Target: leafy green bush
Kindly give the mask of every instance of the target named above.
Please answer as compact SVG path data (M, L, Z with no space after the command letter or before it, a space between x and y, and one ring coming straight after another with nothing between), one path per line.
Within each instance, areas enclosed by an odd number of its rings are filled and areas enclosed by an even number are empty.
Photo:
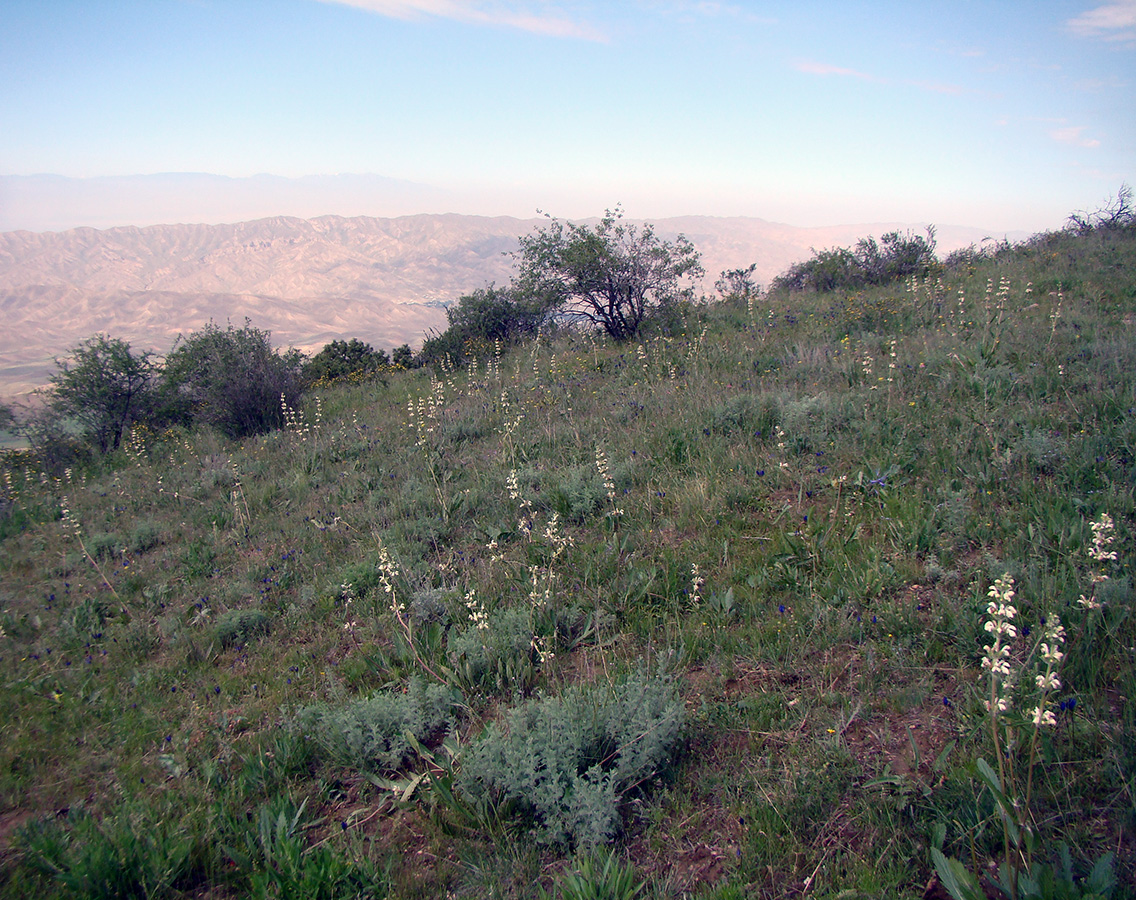
M796 264L773 280L770 290L830 292L839 289L852 290L871 285L882 285L916 275L924 276L936 268L934 228L929 227L926 237L895 231L882 236L879 243L872 237L861 239L852 251L848 248L814 251L812 258Z
M302 372L304 383L310 385L319 382L328 383L343 380L358 380L372 377L391 368L391 359L385 350L375 350L368 344L354 338L349 341L336 340L329 343L303 365Z
M269 333L255 328L246 320L245 327L237 329L230 324L223 330L212 322L178 342L167 358L164 376L164 393L168 417L199 421L214 427L230 438L239 438L276 429L283 425L282 397L289 407L297 408L301 390L300 371L303 355L293 349L282 354L272 347Z
M530 701L510 712L502 725L491 725L463 757L459 779L459 791L476 805L486 798L514 805L531 816L538 841L549 845L592 845L612 841L622 828L620 801L647 781L665 772L678 752L684 721L684 708L670 680L641 674L613 687L592 685L572 687L561 696Z
M486 352L496 342L508 343L537 333L551 318L552 308L547 296L537 291L523 291L513 285L503 288L490 285L461 297L456 305L446 310L449 326L445 332L433 336L424 341L419 358L426 363L437 363L447 356L455 363L461 362L472 352Z
M336 761L342 764L371 771L393 771L399 769L415 755L414 744L408 735L421 744L431 744L452 728L459 696L452 689L435 684L425 685L420 678L411 678L404 694L380 693L337 708L323 703L306 707L298 712L295 726L319 745Z

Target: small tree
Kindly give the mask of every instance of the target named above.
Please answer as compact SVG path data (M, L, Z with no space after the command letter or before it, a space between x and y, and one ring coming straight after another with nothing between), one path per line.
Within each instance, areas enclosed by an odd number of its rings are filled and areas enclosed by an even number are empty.
M211 322L185 339L180 338L166 361L166 378L169 391L175 401L187 405L190 418L213 426L230 438L239 438L281 427L283 423L281 398L291 406L297 406L301 391L300 372L303 356L293 348L282 354L272 347L269 333L255 328L246 320L245 327L236 330L230 323L225 330Z
M134 421L148 414L152 397L152 382L156 372L149 352L133 355L127 342L100 334L87 339L69 352L69 359L55 360L58 371L50 377L48 404L52 411L79 424L83 437L102 453L118 450L124 432Z
M729 270L723 270L715 284L715 288L724 300L734 300L747 301L761 293L761 287L754 279L757 264L753 263L749 267Z
M608 211L595 227L551 220L548 226L520 239L520 247L513 257L519 264L518 287L524 294L544 297L549 309L561 309L566 315L600 325L614 340L621 341L634 337L650 311L690 295L692 287L682 287L683 278L697 279L704 273L697 250L681 234L673 244L657 237L650 225L639 228L622 222L622 210Z

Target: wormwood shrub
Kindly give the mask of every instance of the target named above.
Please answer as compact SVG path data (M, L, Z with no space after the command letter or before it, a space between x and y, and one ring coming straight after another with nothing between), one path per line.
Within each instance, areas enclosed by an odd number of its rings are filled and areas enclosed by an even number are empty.
M684 723L684 709L669 678L640 674L620 684L609 686L588 685L572 687L561 696L530 701L510 712L502 725L492 724L463 757L458 782L459 792L476 805L489 800L513 805L531 818L538 842L551 845L595 845L613 840L622 828L620 801L649 780L666 772L678 751Z
M584 464L563 469L558 473L559 481L548 488L548 506L560 515L563 520L581 525L602 506L606 498L601 480L598 476L594 464Z
M214 637L224 647L247 643L251 639L266 635L271 631L271 618L261 610L245 609L228 611L219 617L214 627Z
M451 689L437 684L426 685L420 678L412 678L403 694L382 693L354 701L340 708L318 703L301 709L296 715L296 727L320 746L337 762L360 769L387 771L397 770L414 756L416 744L430 744L450 730L454 724L459 695Z

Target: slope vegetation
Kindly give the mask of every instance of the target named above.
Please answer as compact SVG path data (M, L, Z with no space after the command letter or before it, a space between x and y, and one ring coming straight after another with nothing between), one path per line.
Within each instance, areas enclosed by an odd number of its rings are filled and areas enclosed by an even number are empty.
M782 294L689 307L681 324L622 345L570 330L500 353L489 346L465 369L417 370L310 394L284 430L235 444L205 430L140 433L96 468L48 475L14 455L4 462L0 527L0 829L3 896L294 897L629 897L940 896L932 848L970 867L1023 860L1063 877L1062 845L1078 883L1099 859L1124 881L1136 867L1136 661L1131 570L1136 474L1136 238L1128 228L1048 235L962 260L936 278L850 292ZM982 779L977 760L997 767L1008 808ZM1004 838L1000 808L1033 845Z

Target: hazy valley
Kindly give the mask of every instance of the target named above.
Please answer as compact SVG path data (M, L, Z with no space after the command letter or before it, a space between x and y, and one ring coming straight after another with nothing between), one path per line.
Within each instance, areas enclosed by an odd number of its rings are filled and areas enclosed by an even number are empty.
M446 214L384 218L327 216L309 219L277 217L226 225L181 224L42 232L14 231L0 234L0 305L5 325L0 337L0 396L17 396L45 383L55 358L90 334L104 332L163 354L177 338L211 320L242 322L247 316L255 326L272 331L275 343L314 351L330 340L357 337L380 348L419 343L425 332L446 327L445 308L464 294L492 282L507 283L517 239L545 220ZM720 271L756 264L757 280L763 284L814 248L852 244L861 236L916 226L891 223L802 228L755 219L689 216L655 221L661 236L687 235L701 252L707 274L701 289L709 294ZM940 253L991 237L975 228L941 227L938 232Z

